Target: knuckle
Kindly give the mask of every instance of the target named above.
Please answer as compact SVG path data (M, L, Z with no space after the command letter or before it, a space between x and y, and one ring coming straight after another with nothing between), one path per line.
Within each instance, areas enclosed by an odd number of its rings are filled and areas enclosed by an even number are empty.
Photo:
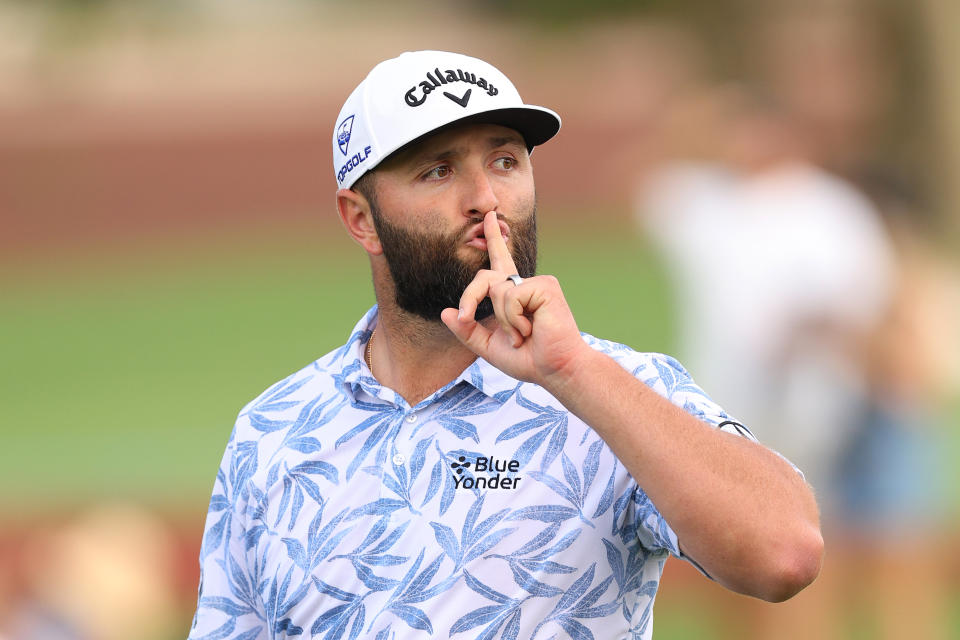
M474 278L468 285L468 288L478 289L488 287L490 282L489 278L478 272L478 273Z

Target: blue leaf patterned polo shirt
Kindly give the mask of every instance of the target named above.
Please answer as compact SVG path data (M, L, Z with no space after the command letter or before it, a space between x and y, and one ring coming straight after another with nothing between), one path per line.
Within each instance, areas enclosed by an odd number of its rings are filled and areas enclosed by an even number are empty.
M363 360L363 349L376 322L376 306L356 325L347 344L268 389L240 412L218 472L206 522L200 558L202 575L190 640L244 640L295 637L335 640L451 637L469 639L651 639L652 606L667 555L680 556L676 534L601 438L541 387L515 380L479 358L456 379L414 406L373 378ZM662 395L708 423L753 438L713 403L674 359L658 354L646 354L584 334L584 339Z

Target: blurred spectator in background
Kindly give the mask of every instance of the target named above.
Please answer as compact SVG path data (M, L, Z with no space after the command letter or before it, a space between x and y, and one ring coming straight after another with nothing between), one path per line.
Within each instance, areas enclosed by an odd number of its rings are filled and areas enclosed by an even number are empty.
M0 618L0 640L159 640L174 637L184 630L183 620L179 620L174 581L175 545L169 526L145 508L127 504L102 504L83 512L65 524L29 540L20 559L21 571L27 584L22 597L8 603L6 620Z
M923 218L911 200L887 197L874 193L892 233L900 274L888 311L869 342L865 360L868 392L856 428L840 459L838 484L842 509L837 515L837 545L845 566L836 589L845 594L859 594L876 625L874 637L885 639L914 637L934 640L947 637L947 574L952 552L949 539L946 451L949 447L940 424L950 398L958 389L960 354L960 287L956 275L917 222Z
M713 395L732 404L743 422L767 429L767 443L796 463L817 490L826 517L837 509L830 479L844 443L849 439L867 391L862 350L886 312L896 276L891 247L878 215L870 202L850 185L805 161L804 141L793 134L789 120L768 101L742 90L722 90L695 100L709 130L701 136L718 153L714 161L676 162L648 178L638 209L646 230L661 248L675 277L680 315L680 339L694 375L705 384L714 383Z
M843 632L842 615L865 605L877 638L942 637L945 628L943 579L936 533L944 501L934 435L925 417L929 392L956 379L941 354L957 352L943 271L932 264L918 235L897 230L895 239L874 202L852 184L824 166L851 176L862 175L859 152L881 105L883 79L870 74L869 48L847 22L798 21L765 44L766 85L761 89L709 89L687 97L672 111L666 129L672 155L684 157L644 176L637 207L638 221L661 250L675 281L682 356L694 378L769 445L796 463L816 490L822 509L828 555L822 577L809 593L784 606L753 609L752 632L756 638L834 638Z

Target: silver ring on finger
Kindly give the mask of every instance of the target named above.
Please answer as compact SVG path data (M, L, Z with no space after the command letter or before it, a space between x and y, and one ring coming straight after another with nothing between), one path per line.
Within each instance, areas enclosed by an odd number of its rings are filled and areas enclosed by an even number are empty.
M513 274L508 276L505 280L513 282L517 287L525 280L517 274Z

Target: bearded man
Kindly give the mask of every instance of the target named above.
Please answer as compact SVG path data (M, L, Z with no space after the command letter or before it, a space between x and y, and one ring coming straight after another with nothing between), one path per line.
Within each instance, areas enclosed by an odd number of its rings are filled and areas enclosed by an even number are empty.
M561 119L549 109L524 104L509 78L484 61L453 53L420 50L378 64L348 98L334 126L333 149L338 211L346 230L369 255L377 304L357 324L345 345L270 388L241 411L217 476L202 547L199 602L190 637L252 639L307 634L324 638L651 638L653 601L667 555L683 558L729 589L772 601L787 599L811 582L819 571L823 547L814 497L798 471L712 402L674 359L581 334L555 277L536 274L535 190L530 152L558 132Z

